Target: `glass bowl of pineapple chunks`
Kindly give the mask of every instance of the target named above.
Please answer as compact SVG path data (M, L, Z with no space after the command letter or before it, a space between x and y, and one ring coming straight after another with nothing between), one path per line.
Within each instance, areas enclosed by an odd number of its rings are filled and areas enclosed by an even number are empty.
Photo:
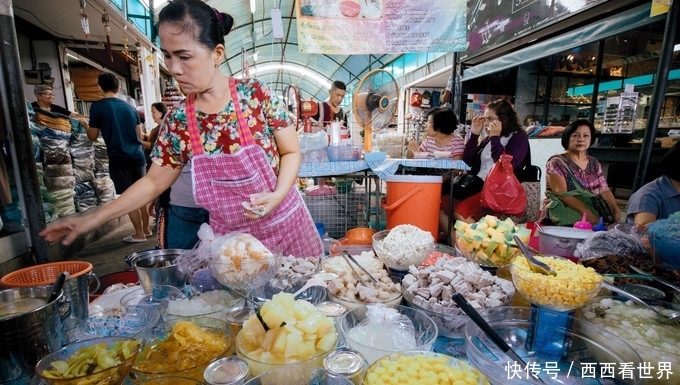
M464 257L479 264L480 266L488 268L496 268L510 264L521 252L512 237L516 235L524 242L528 243L531 234L531 230L516 225L510 218L502 220L492 215L486 215L477 222L471 224L458 220L454 226L456 233L456 250Z
M322 368L324 356L337 347L338 336L333 318L327 316L320 311L310 302L303 300L296 300L292 294L282 292L274 295L271 299L266 301L258 311L245 321L241 330L237 335L235 345L236 354L248 363L251 376L257 376L268 371L288 365L317 366Z

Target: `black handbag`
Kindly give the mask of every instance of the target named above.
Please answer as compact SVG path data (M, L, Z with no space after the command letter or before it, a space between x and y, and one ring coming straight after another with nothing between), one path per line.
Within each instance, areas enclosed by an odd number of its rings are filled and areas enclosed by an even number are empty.
M594 208L599 214L603 219L604 223L611 224L615 222L614 214L612 209L602 195L599 194L591 197L591 202Z
M531 165L531 152L529 151L527 155L521 168L515 170L515 175L520 182L540 182L542 171L540 167L535 165Z
M453 198L460 200L465 199L482 191L483 186L484 182L481 178L476 175L465 173L456 175L452 180L452 194Z

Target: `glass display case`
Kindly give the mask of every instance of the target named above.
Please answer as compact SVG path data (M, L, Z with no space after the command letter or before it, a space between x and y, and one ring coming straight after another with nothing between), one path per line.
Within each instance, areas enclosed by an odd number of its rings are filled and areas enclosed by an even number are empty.
M603 132L632 133L634 138L642 138L642 131L647 127L647 118L663 39L665 20L634 29L618 35L590 43L547 57L521 65L518 71L516 102L516 110L526 124L533 121L545 125L565 126L570 122L581 118L593 121L597 129ZM666 136L669 129L680 128L680 49L678 45L680 39L676 38L676 50L674 51L658 127L658 137ZM626 87L634 89L627 93Z

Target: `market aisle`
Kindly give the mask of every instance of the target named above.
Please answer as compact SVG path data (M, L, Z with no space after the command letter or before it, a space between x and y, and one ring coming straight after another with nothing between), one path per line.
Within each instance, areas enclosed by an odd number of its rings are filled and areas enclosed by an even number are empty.
M92 263L94 267L93 271L99 277L115 272L125 270L129 267L125 262L125 257L130 254L137 251L152 249L155 247L156 239L155 222L151 226L154 232L153 236L147 238L146 242L136 243L124 243L122 239L134 232L134 229L127 215L118 219L119 224L114 230L98 239L67 258L69 260L80 260Z

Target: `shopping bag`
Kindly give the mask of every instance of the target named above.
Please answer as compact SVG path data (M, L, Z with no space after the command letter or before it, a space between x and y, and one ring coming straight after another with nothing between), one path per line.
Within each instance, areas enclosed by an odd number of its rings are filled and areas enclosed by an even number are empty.
M520 215L525 211L527 200L526 193L513 171L512 162L512 155L503 153L494 165L487 176L482 191L481 206L490 209L494 212L511 215Z

